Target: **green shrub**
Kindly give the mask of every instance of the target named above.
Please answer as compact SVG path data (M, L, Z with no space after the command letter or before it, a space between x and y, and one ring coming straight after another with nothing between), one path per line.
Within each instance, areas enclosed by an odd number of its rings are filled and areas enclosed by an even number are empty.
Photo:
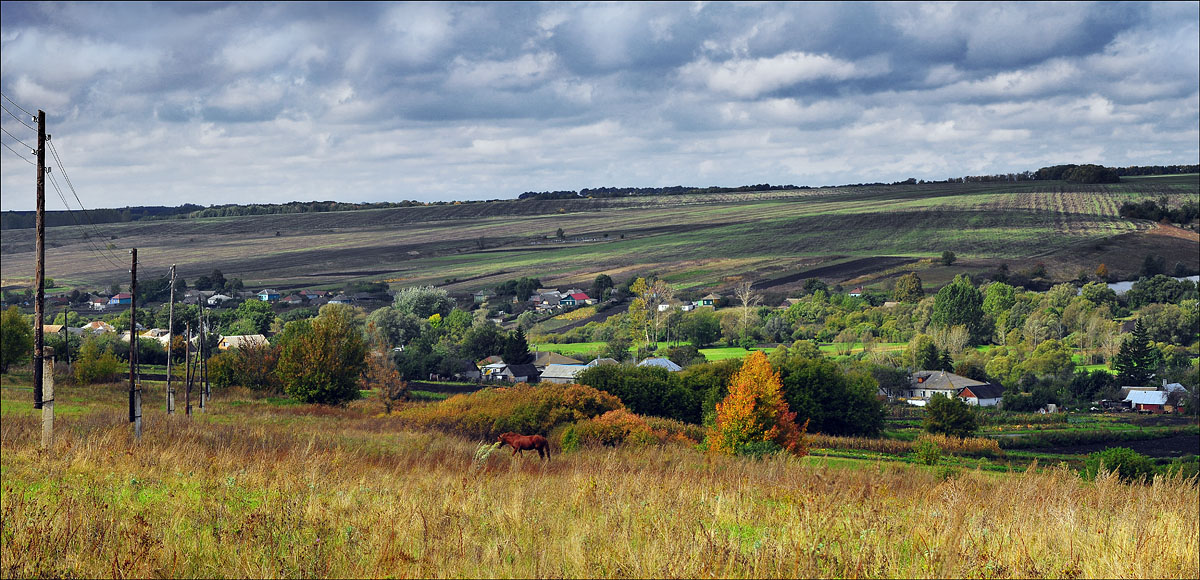
M1089 454L1085 461L1084 476L1090 479L1094 479L1101 469L1116 472L1123 481L1138 481L1144 478L1152 477L1156 471L1153 460L1128 448L1120 447L1115 447Z
M92 337L87 337L81 346L79 358L73 364L73 370L75 379L78 384L88 384L115 381L120 369L120 363L114 354L103 347L100 342Z
M921 440L914 445L913 450L914 455L918 461L927 465L935 465L941 459L942 453L942 448L932 441L928 440Z
M1186 458L1177 458L1163 468L1163 473L1169 477L1180 477L1183 479L1191 479L1195 482L1200 471L1200 456L1193 455Z
M578 450L581 446L579 434L573 425L567 427L562 436L560 445L563 453L567 453Z
M768 440L764 441L759 441L751 441L740 444L735 450L735 454L741 456L759 459L782 452L785 449L773 441Z

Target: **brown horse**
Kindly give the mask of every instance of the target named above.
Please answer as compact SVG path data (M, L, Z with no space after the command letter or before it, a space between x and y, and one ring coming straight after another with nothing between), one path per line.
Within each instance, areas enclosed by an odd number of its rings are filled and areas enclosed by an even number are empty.
M537 450L539 457L549 460L550 456L550 452L548 442L546 438L540 435L520 435L510 432L499 435L500 446L502 447L506 444L512 447L514 455L525 450Z

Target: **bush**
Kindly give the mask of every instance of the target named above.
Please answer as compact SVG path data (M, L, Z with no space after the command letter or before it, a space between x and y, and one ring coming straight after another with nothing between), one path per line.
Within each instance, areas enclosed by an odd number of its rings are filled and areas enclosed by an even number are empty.
M614 409L594 418L581 421L577 423L575 429L581 442L586 445L618 446L627 443L642 445L654 444L662 441L651 430L643 418L624 409Z
M926 406L926 414L923 424L924 430L931 433L963 438L971 437L978 428L974 413L970 406L956 397L947 397L940 395L933 395Z
M1179 477L1186 480L1191 480L1196 484L1197 477L1200 473L1200 456L1193 455L1186 458L1176 458L1169 464L1164 466L1163 473L1169 477Z
M585 385L544 383L535 387L520 382L513 387L484 389L473 393L453 396L439 404L402 409L393 415L401 422L412 427L436 430L490 440L505 432L549 436L556 427L592 418L616 409L625 409L618 398Z
M34 331L28 318L21 314L19 308L14 305L5 310L0 317L0 361L0 372L7 372L10 365L22 363L31 358L32 351L34 344Z
M282 393L282 388L276 370L281 349L264 342L252 342L243 346L222 352L210 358L208 362L209 376L213 386L222 387L243 386L255 391L273 394Z
M366 366L367 346L361 330L355 325L351 308L343 305L330 304L323 307L319 316L312 321L296 321L288 324L280 340L282 347L277 369L285 390L290 397L305 403L342 404L359 397L359 378Z
M913 448L914 455L918 461L927 465L934 465L942 458L942 449L934 442L927 440L921 440Z
M100 341L88 336L81 345L79 358L73 363L75 380L77 384L89 384L115 381L120 370L120 363L114 354L103 347Z
M1101 469L1117 473L1120 478L1125 481L1139 481L1153 476L1156 470L1153 460L1128 448L1120 447L1115 447L1089 454L1085 461L1084 476L1090 479L1094 479Z

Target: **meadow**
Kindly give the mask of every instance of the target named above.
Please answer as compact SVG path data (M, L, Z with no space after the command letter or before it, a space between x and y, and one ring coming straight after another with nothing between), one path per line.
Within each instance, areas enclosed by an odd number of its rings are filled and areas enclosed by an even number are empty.
M389 280L394 286L437 284L454 291L470 292L521 276L537 276L546 284L587 286L601 271L619 279L656 271L681 289L723 288L745 277L784 291L803 281L809 271L851 262L859 268L822 270L821 277L833 282L879 283L911 263L954 250L961 263L945 271L928 262L915 265L932 285L965 269L983 271L1004 261L1015 271L1042 261L1056 279L1067 279L1104 261L1115 277L1135 273L1146 253L1154 252L1172 260L1194 260L1196 239L1158 235L1153 223L1123 219L1116 214L1122 201L1164 197L1176 204L1200 193L1200 179L1188 175L1133 180L1111 185L1082 185L1053 182L934 184L829 188L751 193L544 201L516 200L341 212L154 221L47 229L47 276L66 284L99 287L128 282L126 249L137 246L144 276L158 276L174 263L185 280L208 274L214 267L253 286L288 288L331 286L362 280ZM0 246L5 257L0 273L4 286L29 282L33 248L33 230L6 230ZM884 257L876 273L855 260Z
M3 402L0 571L4 577L62 576L113 577L818 577L1196 577L1200 562L1200 494L1194 482L1161 477L1145 484L1129 484L1109 475L1086 481L1069 468L1033 464L1024 470L949 469L879 459L770 457L760 460L712 455L683 444L587 448L567 453L556 449L550 461L514 456L466 438L407 429L363 400L342 408L289 404L236 389L219 393L205 415L165 417L160 388L152 384L146 395L145 435L135 442L124 410L125 386L59 387L57 435L51 450L39 450L40 423L29 408L28 379L6 375L0 397Z

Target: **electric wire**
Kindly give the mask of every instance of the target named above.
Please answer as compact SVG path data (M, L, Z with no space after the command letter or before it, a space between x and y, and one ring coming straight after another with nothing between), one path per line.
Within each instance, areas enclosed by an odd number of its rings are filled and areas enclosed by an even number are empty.
M37 129L27 123L19 116L15 114L8 110L8 108L0 104L0 109L7 113L15 119L20 123L25 126L36 133Z
M59 170L79 207L83 212L87 220L98 237L103 237L103 235L99 230L86 207L82 203L65 168L65 166L52 141L47 141L51 153L58 166ZM111 261L118 258L113 254ZM108 253L111 254L111 249Z
M16 107L24 112L32 118L37 116L22 107L15 101L10 97L2 92L0 92L0 96L7 100L11 103Z
M15 150L6 143L0 143L7 149L16 155L21 159L27 163L36 167L36 163Z
M49 181L57 193L73 222L79 227L83 227L73 211L57 181L52 174L48 174ZM97 247L91 236L88 236L85 231L83 238L94 252L107 261L116 269L121 269L122 267L106 254Z
M31 151L37 150L12 134L7 130L0 127L0 131L1 131L23 145Z

